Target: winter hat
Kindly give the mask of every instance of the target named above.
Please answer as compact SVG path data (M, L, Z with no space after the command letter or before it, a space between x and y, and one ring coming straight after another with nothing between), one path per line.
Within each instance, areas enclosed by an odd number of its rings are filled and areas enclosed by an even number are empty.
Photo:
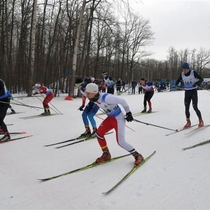
M108 73L106 72L102 72L102 75L108 75Z
M40 83L36 83L35 86L37 88L41 86L41 84Z
M97 85L93 83L89 83L86 87L85 93L86 92L91 93L98 93L99 89L98 91L98 86Z
M91 82L94 82L95 80L95 78L93 77L91 77Z
M189 69L189 64L185 62L182 66L183 69Z

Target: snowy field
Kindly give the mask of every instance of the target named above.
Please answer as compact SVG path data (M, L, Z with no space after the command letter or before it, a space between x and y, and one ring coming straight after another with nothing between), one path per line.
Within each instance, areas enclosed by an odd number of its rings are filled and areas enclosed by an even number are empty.
M59 149L53 147L44 147L44 145L73 138L84 132L84 128L81 116L81 112L77 110L81 104L81 98L68 101L63 99L67 96L62 95L51 100L51 106L54 110L58 109L62 114L48 117L24 118L24 117L42 114L43 110L21 106L13 105L14 110L20 113L6 116L5 121L10 132L21 131L26 131L28 135L34 135L29 138L6 143L0 145L0 154L1 158L0 169L0 209L110 209L210 209L210 144L183 151L182 148L210 139L210 126L188 134L193 128L167 136L172 131L161 128L136 122L126 123L126 139L131 144L145 157L156 151L155 155L109 195L101 194L108 190L126 174L133 166L134 158L130 156L90 169L41 183L38 179L70 171L94 162L102 153L96 139L91 140ZM183 100L184 96L184 91L156 93L152 99L153 109L155 113L136 116L135 119L148 123L172 129L181 129L185 123L184 104ZM206 90L198 91L199 102L198 106L201 111L205 125L210 123L210 92ZM125 93L118 97L123 97L128 103L133 114L139 112L143 109L143 95L129 95ZM117 145L114 132L106 137L112 157L127 154L124 150ZM14 101L33 106L42 107L41 101L43 97L23 97L14 94ZM197 117L191 105L191 124L199 123ZM95 118L98 125L102 122L103 114ZM10 135L15 138L24 135Z

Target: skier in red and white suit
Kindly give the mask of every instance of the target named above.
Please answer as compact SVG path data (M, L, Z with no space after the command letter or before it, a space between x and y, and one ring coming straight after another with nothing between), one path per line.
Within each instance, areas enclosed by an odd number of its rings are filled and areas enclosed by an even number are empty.
M97 130L97 139L103 153L102 156L96 159L96 162L99 163L110 160L111 156L108 148L106 140L104 135L109 131L114 128L116 132L116 138L118 145L130 153L134 156L135 160L134 164L137 165L141 163L144 159L141 154L138 153L130 144L125 141L125 119L129 122L133 121L133 117L129 107L127 103L124 99L114 95L106 93L100 93L97 85L93 83L89 83L86 87L86 88L85 92L89 100L95 103L102 109L105 111L108 117L101 123ZM118 105L119 103L124 109L126 113L126 115L125 116Z
M38 94L46 94L46 96L43 101L44 113L40 114L43 115L48 115L52 114L50 112L50 108L48 104L54 97L54 95L52 91L47 88L47 87L42 85L38 83L36 84L35 85L33 89L33 95Z

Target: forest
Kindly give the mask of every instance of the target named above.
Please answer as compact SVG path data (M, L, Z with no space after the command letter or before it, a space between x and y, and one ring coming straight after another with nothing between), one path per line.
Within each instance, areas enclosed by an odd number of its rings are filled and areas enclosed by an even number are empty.
M181 70L182 63L186 61L190 62L192 68L204 77L210 77L210 50L202 48L198 49L190 49L178 50L173 47L169 46L167 57L163 60L150 59L150 52L145 51L145 47L151 45L155 39L155 33L151 27L150 22L147 17L143 17L135 12L130 6L128 1L112 0L114 1L104 0L4 0L0 2L0 76L6 83L8 89L13 93L26 92L29 97L33 86L37 81L51 87L55 92L60 90L73 96L75 82L80 78L92 76L98 79L102 79L102 72L107 71L115 81L121 78L129 83L142 77L152 80L158 81L163 79L168 81L178 78Z

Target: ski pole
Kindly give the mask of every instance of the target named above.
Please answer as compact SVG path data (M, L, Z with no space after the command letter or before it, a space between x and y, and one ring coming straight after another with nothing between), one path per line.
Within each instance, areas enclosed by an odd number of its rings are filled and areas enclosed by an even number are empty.
M49 104L51 105L51 109L53 106L55 113L57 111L57 113L61 114L62 116L63 114L64 113L60 113L62 112L56 108L50 101ZM43 94L42 97L44 98ZM55 110L56 110L56 111L55 111Z
M62 115L64 114L62 113L50 102L50 105L54 107L54 109L56 109L58 113L60 113Z
M26 106L26 104L23 103L19 101L15 100L14 101L18 102L16 103L12 103L13 104L23 106ZM39 110L41 108L31 107L29 108L35 108L33 109ZM31 105L27 105L27 108L28 107ZM42 106L41 109L43 109ZM11 103L11 101L9 102ZM17 104L17 103L18 103L19 104Z
M55 113L59 113L59 114L63 115L61 112L50 103L49 104L54 107L54 110L51 106L51 108ZM41 101L42 103L42 101L38 96L34 96ZM43 98L45 97L41 94L41 95ZM56 110L55 111L55 109L56 109Z
M135 130L126 125L125 125L127 128L135 132ZM102 120L105 120L101 117L96 115L95 116Z
M7 102L0 101L0 103L8 104L12 103L11 104L22 106L25 106L31 108L39 109L43 109L43 107L40 107L32 106L25 104L15 103L9 102L11 103Z
M147 123L142 121L136 120L138 119L133 119L133 121L138 122L143 124L152 126L164 129L173 131L177 132L179 130L177 129L173 129L162 126L157 125L149 123Z

